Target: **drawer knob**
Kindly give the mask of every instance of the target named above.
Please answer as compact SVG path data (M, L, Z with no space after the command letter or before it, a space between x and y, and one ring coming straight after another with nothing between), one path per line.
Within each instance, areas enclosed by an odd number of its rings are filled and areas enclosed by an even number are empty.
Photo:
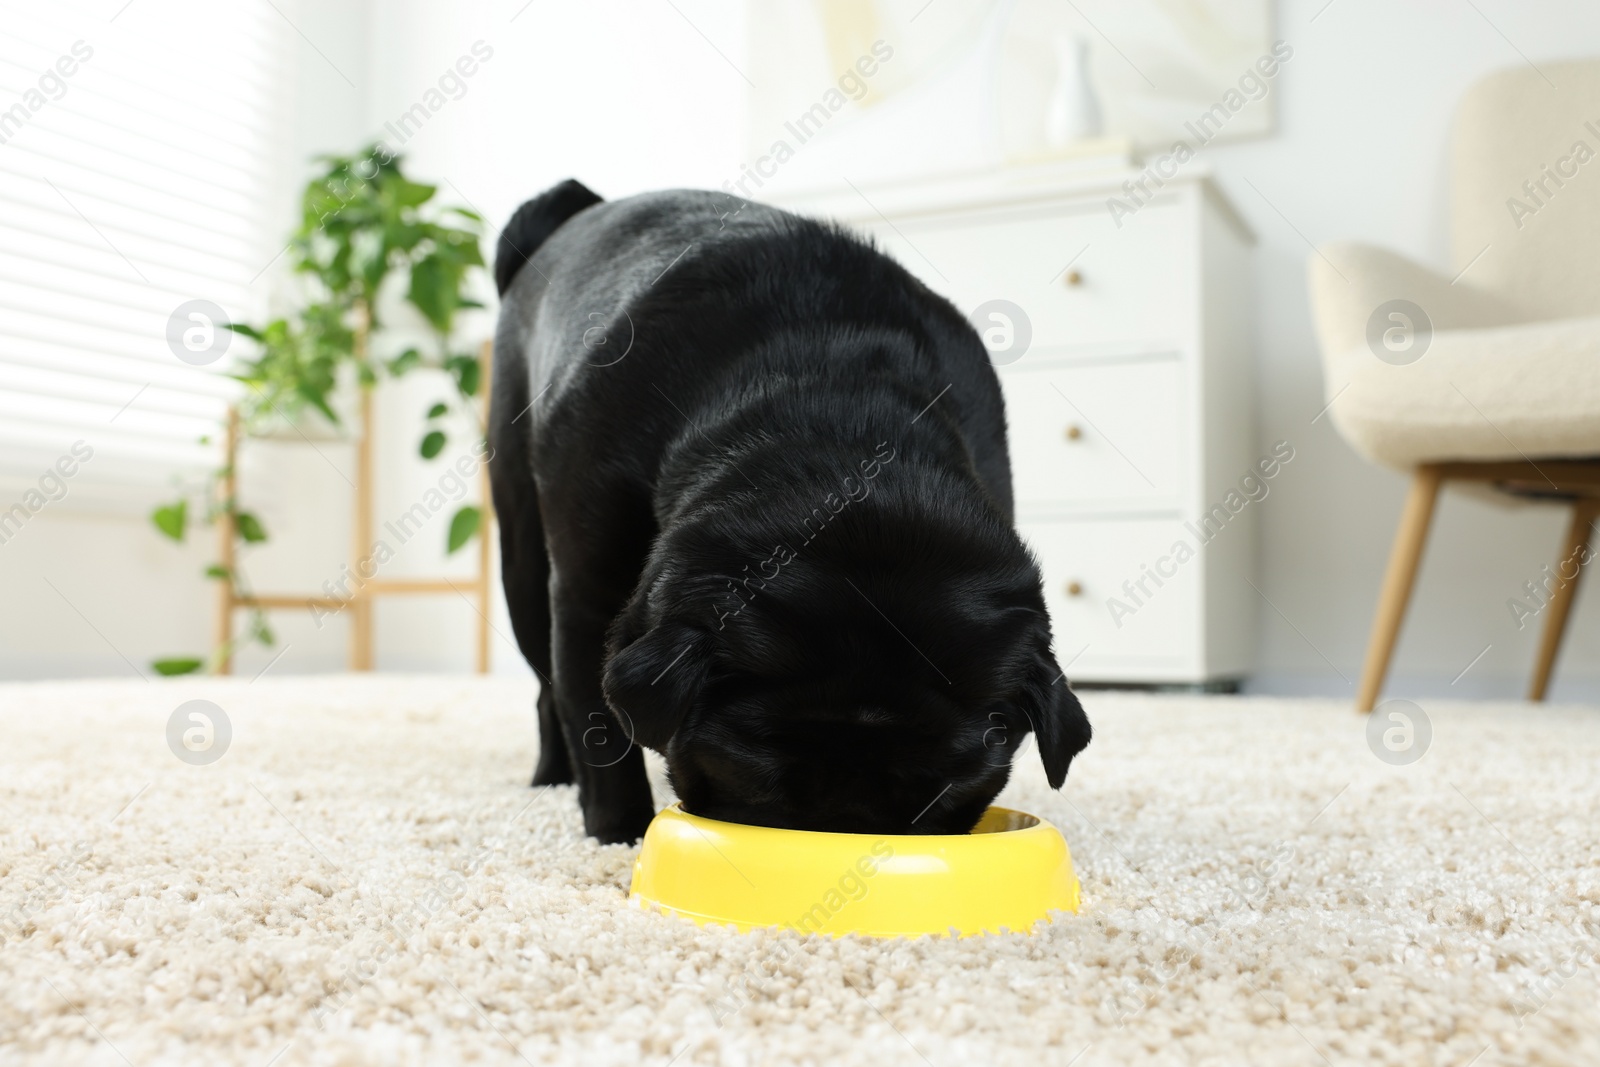
M1083 281L1083 274L1078 270L1074 269L1068 271L1065 276L1065 284L1070 287L1077 287L1082 285Z
M1080 582L1073 580L1066 583L1065 588L1066 594L1070 597L1075 597L1080 596L1083 592L1083 587Z
M1066 427L1064 434L1067 441L1076 441L1082 438L1082 431L1080 427L1074 424Z

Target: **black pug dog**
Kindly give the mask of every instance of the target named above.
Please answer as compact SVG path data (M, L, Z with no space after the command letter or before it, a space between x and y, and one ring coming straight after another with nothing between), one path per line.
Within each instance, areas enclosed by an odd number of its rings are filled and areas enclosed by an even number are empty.
M778 827L881 834L968 832L1007 780L1016 749L1033 732L1052 788L1091 738L1090 725L1055 660L1038 567L1015 531L1002 395L984 345L959 311L870 244L833 226L711 192L667 191L607 202L571 180L522 205L501 235L494 272L501 295L490 424L492 492L500 523L504 586L518 644L542 682L537 704L542 744L533 784L576 783L587 832L605 843L640 838L655 811L639 744L662 752L684 809L704 817Z

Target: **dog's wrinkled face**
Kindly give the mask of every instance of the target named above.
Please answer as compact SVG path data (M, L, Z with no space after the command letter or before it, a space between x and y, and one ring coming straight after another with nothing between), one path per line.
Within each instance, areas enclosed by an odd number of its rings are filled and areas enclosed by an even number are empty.
M707 686L706 699L690 711L664 750L674 786L687 810L712 818L786 828L884 834L968 832L1009 778L1011 758L1029 730L1019 694L1008 700L998 677L989 681L990 700L955 692L925 662L919 671L878 635L859 633L862 661L840 670L803 671L791 678L730 675ZM955 677L964 665L947 660L944 672ZM875 671L864 662L874 656L883 657Z
M863 566L859 559L798 559L740 603L738 613L707 609L707 599L727 583L657 571L615 625L605 695L638 741L662 752L684 809L705 817L784 828L881 834L962 833L970 830L1009 777L1012 758L1030 732L1035 734L1051 786L1060 787L1073 756L1088 744L1090 726L1049 651L1050 635L1036 568L1009 529L1009 551L933 551Z

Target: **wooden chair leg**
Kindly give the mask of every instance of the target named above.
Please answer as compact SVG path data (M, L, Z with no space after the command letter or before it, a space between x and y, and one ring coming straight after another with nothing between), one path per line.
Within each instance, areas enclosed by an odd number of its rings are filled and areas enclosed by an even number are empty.
M1371 632L1357 700L1357 710L1364 713L1373 709L1386 676L1425 546L1442 478L1442 470L1436 465L1423 465L1416 470L1393 545Z
M1548 614L1542 634L1528 699L1533 702L1543 702L1563 637L1591 538L1591 527L1600 512L1600 499L1582 498L1574 503L1570 523L1556 570L1557 579L1565 583L1553 590L1546 609Z

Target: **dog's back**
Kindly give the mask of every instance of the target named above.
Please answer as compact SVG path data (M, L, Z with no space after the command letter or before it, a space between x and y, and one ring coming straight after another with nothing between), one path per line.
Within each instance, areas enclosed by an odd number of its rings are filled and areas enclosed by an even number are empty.
M827 365L827 337L872 332L896 335L893 377L935 394L948 389L946 411L974 446L972 459L1000 510L1009 517L1013 498L998 379L980 342L957 310L866 241L835 226L716 192L667 189L608 202L569 180L519 208L502 238L495 271L502 287L502 308L496 339L496 409L509 419L525 411L517 440L539 446L537 426L553 434L540 450L552 463L586 463L594 458L564 452L571 442L553 440L563 408L611 411L622 423L613 445L659 443L695 418L695 401L735 377L746 381L786 374L829 375L859 383L863 365ZM783 333L806 333L815 343L781 354L764 342ZM643 432L640 419L661 421L656 435ZM634 462L648 467L654 457L636 453Z
M677 329L675 299L649 300L688 287L710 283L732 298L741 279L715 265L760 260L762 245L782 246L789 237L832 235L827 228L781 211L716 193L694 190L664 190L607 202L570 179L523 205L502 234L495 266L503 304L496 349L516 353L525 364L531 393L547 411L562 402L562 390L580 368L609 369L642 348L666 349L659 336L640 338L640 326ZM750 312L770 311L747 301ZM776 272L782 266L774 260L767 265ZM728 254L735 244L742 254Z

